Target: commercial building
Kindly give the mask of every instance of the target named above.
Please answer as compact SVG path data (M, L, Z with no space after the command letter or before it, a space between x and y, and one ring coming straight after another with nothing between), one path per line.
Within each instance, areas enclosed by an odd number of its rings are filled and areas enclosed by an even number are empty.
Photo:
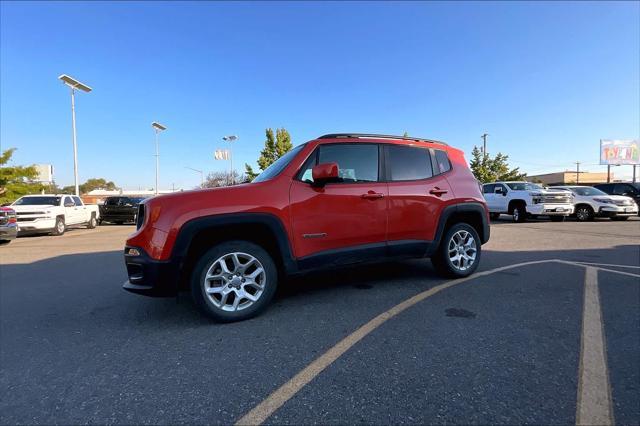
M590 185L600 183L607 183L607 172L597 172L593 173L589 172L580 172L578 177L578 173L575 171L562 171L564 172L559 172L536 175L528 175L527 180L534 182L541 182L547 185L562 185L571 184ZM614 180L614 174L611 172L610 179L612 183Z

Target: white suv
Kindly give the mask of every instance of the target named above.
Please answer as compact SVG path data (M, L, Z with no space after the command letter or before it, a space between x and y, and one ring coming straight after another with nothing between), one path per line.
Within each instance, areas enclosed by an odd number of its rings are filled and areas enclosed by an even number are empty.
M556 186L548 189L552 191L569 191L573 194L574 210L577 221L589 221L596 217L608 217L612 220L626 220L631 216L636 216L638 213L638 207L631 197L616 195L609 195L599 189L587 186Z
M538 184L527 182L519 181L515 182L498 182L483 184L483 194L488 206L492 219L497 219L501 213L512 215L515 222L524 222L527 217L549 216L552 221L562 221L573 212L572 196L570 191L548 191Z

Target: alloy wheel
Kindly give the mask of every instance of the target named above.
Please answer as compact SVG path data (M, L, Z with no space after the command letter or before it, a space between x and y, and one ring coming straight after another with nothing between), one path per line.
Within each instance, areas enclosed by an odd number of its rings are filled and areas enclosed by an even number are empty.
M590 214L589 210L585 207L582 207L577 210L576 215L577 219L581 221L585 221L589 219L590 218Z
M224 255L215 260L206 272L203 282L204 291L208 299L215 307L224 311L239 311L249 307L259 300L265 289L266 279L265 269L258 259L248 253L235 252Z
M460 230L453 235L449 241L448 246L448 253L451 264L454 268L460 271L464 271L472 267L476 260L477 254L477 247L475 239L472 234L464 230Z

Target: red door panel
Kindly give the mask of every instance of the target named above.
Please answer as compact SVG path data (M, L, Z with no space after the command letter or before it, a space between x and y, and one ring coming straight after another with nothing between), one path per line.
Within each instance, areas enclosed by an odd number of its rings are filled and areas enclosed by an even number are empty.
M293 180L290 191L291 212L295 251L298 258L308 256L322 251L375 243L384 243L386 239L388 187L386 183L345 183L327 184L322 188L314 187L308 183Z
M454 196L444 174L424 180L408 182L389 182L388 186L389 192L388 203L389 207L388 220L388 241L409 240L421 240L432 241L434 237L440 215L443 209Z

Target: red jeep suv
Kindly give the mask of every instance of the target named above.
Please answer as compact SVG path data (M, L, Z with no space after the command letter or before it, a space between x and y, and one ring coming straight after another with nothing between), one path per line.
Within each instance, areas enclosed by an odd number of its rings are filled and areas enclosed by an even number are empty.
M469 169L461 151L438 141L408 137L362 134L328 134L298 146L277 160L250 183L229 187L177 193L151 198L141 203L137 217L137 231L127 240L124 255L129 278L123 288L134 293L156 296L175 295L180 288L190 288L194 301L203 313L219 321L235 321L255 316L268 305L274 294L279 279L287 275L375 260L430 257L437 271L448 277L463 277L475 272L480 260L481 246L490 239L488 212L478 183Z

